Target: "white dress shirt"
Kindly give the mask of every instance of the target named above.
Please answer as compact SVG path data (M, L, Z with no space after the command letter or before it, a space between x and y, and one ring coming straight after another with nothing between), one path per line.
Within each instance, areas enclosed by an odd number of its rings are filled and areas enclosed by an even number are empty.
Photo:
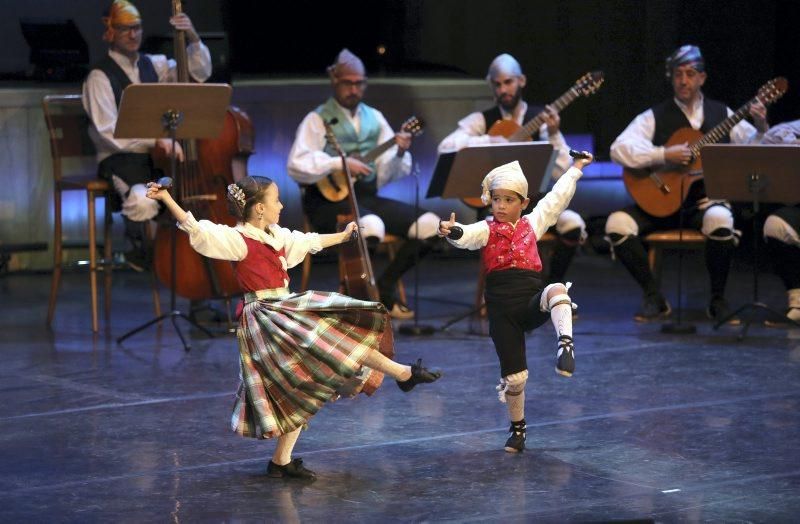
M326 145L325 130L322 118L315 110L307 114L297 129L296 136L288 157L287 167L289 175L300 184L314 184L329 174L342 169L341 157L332 156L324 151ZM411 155L407 150L402 157L397 157L397 145L390 148L375 160L375 166L377 173L377 184L379 188L410 173L412 164ZM395 133L380 111L375 110L381 128L377 144L379 145L393 138ZM360 132L360 105L355 114L339 105L345 115L357 133Z
M154 146L155 139L117 139L113 137L118 115L118 109L110 81L104 72L96 69L91 71L83 85L83 106L94 125L90 129L90 135L96 147L98 162L117 152L127 152L144 153ZM200 83L210 78L212 70L211 57L208 49L201 41L187 45L188 70L190 75ZM169 59L164 55L148 55L158 76L158 82L175 82L177 77L175 60ZM122 69L133 84L141 83L138 66L138 58L134 63L121 53L110 49L108 54Z
M610 155L613 161L624 166L637 169L665 165L664 146L655 146L652 142L655 131L655 117L651 108L636 117L616 139L611 146ZM730 138L732 143L741 144L754 143L760 141L763 134L747 121L743 120L730 130ZM675 102L687 118L693 129L699 130L704 121L703 95L691 106L682 103L676 97ZM734 113L730 108L726 108L728 117Z

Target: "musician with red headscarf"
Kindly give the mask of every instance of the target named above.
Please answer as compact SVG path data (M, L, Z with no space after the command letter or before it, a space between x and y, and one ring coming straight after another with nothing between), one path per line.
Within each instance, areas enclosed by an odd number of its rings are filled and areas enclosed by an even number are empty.
M130 84L176 81L176 62L163 55L147 55L139 52L143 34L142 18L136 7L126 0L114 0L102 21L105 28L103 38L109 45L108 54L93 67L83 85L83 105L92 123L90 134L96 147L99 165L98 176L112 182L121 199L117 206L125 218L126 235L135 247L125 255L129 265L135 269L142 270L148 265L150 254L144 224L159 213L158 203L147 198L145 184L157 178L149 152L154 147L163 149L170 155L172 145L170 139L118 139L113 136L117 121L119 105L123 90ZM187 49L188 69L191 77L202 83L211 76L211 57L208 49L201 41L189 17L182 13L170 18L169 22L175 29L184 31L188 42ZM184 153L176 143L176 155L181 161Z

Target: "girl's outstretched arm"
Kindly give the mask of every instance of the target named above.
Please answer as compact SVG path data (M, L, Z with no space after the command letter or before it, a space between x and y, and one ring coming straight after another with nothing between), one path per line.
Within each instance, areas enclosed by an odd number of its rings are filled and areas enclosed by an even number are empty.
M178 204L171 196L169 192L156 182L151 182L147 184L147 191L146 196L152 199L161 201L167 208L179 223L184 223L187 219L188 215L186 211L181 208Z

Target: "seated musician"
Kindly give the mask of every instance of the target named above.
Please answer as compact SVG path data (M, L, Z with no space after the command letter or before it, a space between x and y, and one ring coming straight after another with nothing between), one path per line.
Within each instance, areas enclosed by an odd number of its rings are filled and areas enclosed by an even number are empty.
M506 136L489 134L493 124L501 120L511 120L520 126L536 117L540 112L545 111L545 123L541 126L535 139L550 142L558 154L552 175L556 180L572 165L572 158L568 155L569 148L560 130L560 118L556 109L549 105L545 107L530 105L522 99L522 93L527 81L517 60L509 54L501 54L495 58L491 64L486 78L489 83L497 104L486 111L471 113L458 122L458 127L440 143L438 149L439 153L453 152L471 146L509 142ZM583 243L586 238L586 225L580 214L568 209L562 212L556 224L551 230L559 239L549 264L548 282L563 282L568 268L579 244ZM479 210L479 218L485 217L488 213L489 207ZM534 205L543 195L534 195Z
M148 55L139 52L142 41L142 19L135 6L126 0L115 0L102 20L105 27L103 38L109 45L108 53L90 72L83 85L83 105L91 121L90 134L97 150L100 177L111 181L119 195L126 228L126 236L135 248L125 254L130 267L140 271L148 267L152 255L146 231L145 224L159 213L158 201L146 198L145 184L158 178L148 151L156 146L170 154L172 145L169 139L116 139L113 135L117 120L122 91L130 84L176 81L176 62L163 55ZM188 42L187 48L188 70L191 76L200 83L211 76L211 60L209 50L201 41L189 17L184 13L170 18L169 22L175 29L184 31ZM184 154L177 143L176 153L180 161ZM121 210L117 201L116 210Z
M666 145L672 134L683 128L691 128L706 133L734 113L725 104L705 97L701 89L706 79L704 60L698 47L685 44L666 58L666 76L671 82L674 96L638 115L611 145L611 159L625 167L638 169L671 165L689 165L693 159L688 143ZM644 294L641 308L633 318L641 322L665 319L671 314L671 307L663 295L649 267L647 256L641 237L651 232L679 227L679 211L665 217L657 217L647 212L639 203L611 214L607 221L605 231L614 253L640 286ZM706 196L703 181L698 180L691 185L684 205L683 226L699 229L706 238L705 259L710 280L711 296L707 310L708 316L715 321L725 318L730 312L724 293L734 249L739 240L729 203L722 201L711 201ZM768 128L765 105L757 101L748 108L755 127L743 119L720 141L738 143L757 142Z
M769 251L770 258L773 262L776 270L786 288L788 297L788 305L786 316L795 322L800 322L800 205L796 205L779 207L769 214L765 222L763 232ZM800 146L800 119L774 126L765 135L761 143L770 144L795 144Z
M342 168L341 159L326 141L323 120L330 123L338 141L347 155L362 154L393 138L397 143L377 158L374 164L366 164L354 156L348 156L346 161L352 176L356 179L354 185L361 218L362 234L368 239L382 240L387 233L407 239L383 273L377 280L381 301L394 318L405 319L413 318L414 312L396 299L395 292L397 283L403 274L415 264L417 250L421 259L429 252L437 235L439 216L423 209L416 210L414 206L378 195L379 188L392 181L410 173L412 161L408 151L412 138L409 133L402 132L395 134L381 112L362 102L367 86L365 67L360 59L345 48L339 54L335 63L328 68L333 93L331 98L306 115L298 127L288 160L288 172L292 178L305 187L303 208L315 230L320 233L332 233L336 230L337 215L352 213L348 199L336 202L328 200L315 184Z

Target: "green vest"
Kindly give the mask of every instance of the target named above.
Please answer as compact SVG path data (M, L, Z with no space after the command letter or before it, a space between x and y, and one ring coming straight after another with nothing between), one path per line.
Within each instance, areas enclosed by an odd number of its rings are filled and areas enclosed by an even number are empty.
M357 109L360 120L360 133L357 134L347 117L332 97L314 110L327 122L336 117L337 122L333 127L337 140L345 153L349 155L355 154L364 155L378 145L381 128L377 115L378 111L361 102ZM376 177L374 162L371 166L374 170L370 175L362 178L361 182L373 182ZM336 151L327 143L324 150L328 155L337 156Z

